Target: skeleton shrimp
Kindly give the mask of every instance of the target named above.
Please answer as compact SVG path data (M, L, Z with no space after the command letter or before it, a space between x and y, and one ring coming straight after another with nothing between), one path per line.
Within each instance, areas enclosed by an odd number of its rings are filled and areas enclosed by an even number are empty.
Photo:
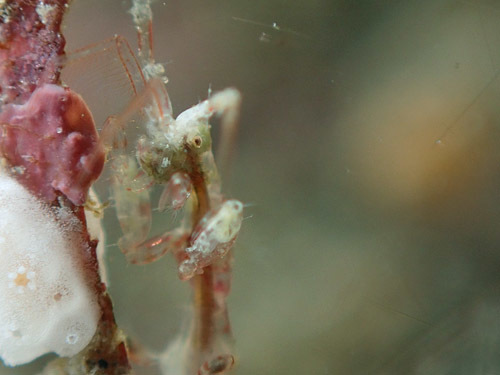
M107 120L100 135L107 153L112 172L112 191L118 219L124 235L117 244L132 264L146 264L155 261L168 252L172 252L178 261L180 280L191 280L194 291L194 321L190 334L180 336L189 355L168 355L177 350L170 347L160 357L169 358L164 368L183 368L182 373L217 373L227 371L218 367L203 365L229 350L232 339L225 301L230 288L231 250L240 230L243 217L243 203L234 199L225 200L221 192L221 183L213 152L209 120L219 115L222 129L217 158L224 167L229 164L231 144L235 137L241 100L240 92L233 88L228 88L213 95L174 118L170 99L165 87L166 79L163 66L155 62L152 50L152 13L149 0L133 0L132 15L138 34L139 53L136 58L126 43L118 37L113 40L136 94L124 112ZM164 186L158 205L159 212L171 207L173 211L184 211L184 216L179 227L167 230L158 236L149 238L152 220L149 192L154 185ZM125 128L130 129L131 124L139 125L143 132L133 143L125 138ZM132 145L132 153L126 151Z
M203 272L204 267L223 257L227 252L220 249L229 249L235 241L242 219L242 204L236 200L224 201L221 193L219 176L213 155L209 119L216 115L221 117L222 132L219 157L223 160L228 159L229 143L233 140L236 129L241 98L238 90L230 88L217 93L208 99L183 112L174 119L169 98L165 85L164 68L153 59L151 27L152 17L149 1L134 0L131 11L139 36L139 54L126 69L129 76L139 76L143 91L137 93L125 113L108 119L101 133L101 139L112 156L109 161L114 174L112 188L118 219L124 234L118 245L132 264L145 264L157 260L170 250L181 259L179 271L181 279L188 279ZM154 184L165 186L158 204L160 212L169 207L178 212L191 200L192 221L184 220L181 227L170 230L152 239L148 239L152 220L149 190ZM132 122L142 122L146 132L136 141L135 156L126 155L125 148L127 142L122 140L125 127ZM212 236L208 242L201 241L209 233L230 233L230 236ZM119 42L119 52L124 53L123 43ZM195 227L197 235L192 235ZM206 227L199 227L202 222Z

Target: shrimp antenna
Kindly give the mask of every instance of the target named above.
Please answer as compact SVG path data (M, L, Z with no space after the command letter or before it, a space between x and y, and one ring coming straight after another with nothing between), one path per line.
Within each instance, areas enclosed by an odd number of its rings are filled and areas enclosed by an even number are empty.
M152 30L152 19L151 0L133 0L133 5L130 11L131 14L138 33L138 39L139 57L141 60L142 65L154 64Z
M164 66L160 63L155 63L153 52L153 41L151 0L133 0L133 4L130 10L132 17L138 33L138 47L139 51L138 56L140 62L142 66L142 70L146 80L151 81L158 79L165 84L168 82L165 72ZM161 94L155 94L155 101L158 103L159 111L162 117L165 115L171 116L171 102L163 85L161 85Z

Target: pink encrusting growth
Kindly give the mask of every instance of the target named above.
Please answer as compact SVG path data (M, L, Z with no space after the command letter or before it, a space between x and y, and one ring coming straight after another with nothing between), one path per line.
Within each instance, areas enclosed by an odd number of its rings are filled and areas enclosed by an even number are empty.
M56 85L46 84L36 90L25 104L20 105L12 104L5 106L0 114L1 133L0 150L11 166L16 167L19 179L27 188L47 201L53 201L56 197L56 192L61 191L74 205L82 205L85 201L90 186L101 173L104 163L104 150L99 141L91 113L80 96L68 89Z
M89 110L80 96L68 89L60 86L60 72L62 68L65 41L60 31L61 21L69 0L21 0L0 2L0 136L0 153L17 173L19 181L35 194L49 202L54 200L58 191L66 195L71 202L81 206L85 201L88 189L101 172L104 162L104 152L99 142L93 119Z
M61 21L69 0L21 0L15 1L5 0L0 2L0 93L1 103L6 104L14 102L22 103L28 99L34 90L46 83L59 83L61 58L64 54L65 39L60 31Z

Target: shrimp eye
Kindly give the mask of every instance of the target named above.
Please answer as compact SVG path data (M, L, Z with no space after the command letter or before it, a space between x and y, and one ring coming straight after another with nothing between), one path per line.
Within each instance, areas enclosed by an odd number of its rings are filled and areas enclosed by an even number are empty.
M195 136L193 140L194 145L196 148L200 148L202 144L202 138L199 136Z

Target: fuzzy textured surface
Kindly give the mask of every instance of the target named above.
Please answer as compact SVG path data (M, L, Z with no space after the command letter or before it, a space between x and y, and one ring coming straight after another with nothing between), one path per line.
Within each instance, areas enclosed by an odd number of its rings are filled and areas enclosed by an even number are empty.
M75 248L87 246L78 235L81 223L67 208L49 208L34 197L12 177L0 170L0 356L7 365L17 365L26 363L46 353L54 352L62 356L71 356L81 351L91 340L95 332L101 313L95 292L85 273L84 260L75 255Z

